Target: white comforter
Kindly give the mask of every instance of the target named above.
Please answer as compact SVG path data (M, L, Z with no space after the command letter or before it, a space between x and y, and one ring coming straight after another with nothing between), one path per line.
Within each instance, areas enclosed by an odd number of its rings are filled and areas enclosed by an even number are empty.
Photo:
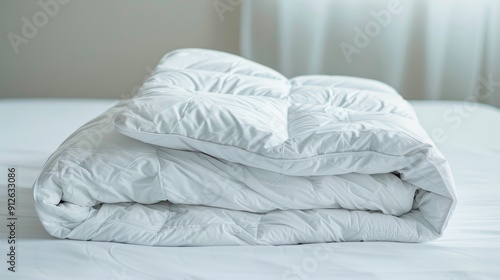
M442 235L456 204L453 179L446 161L419 124L411 106L392 88L378 81L342 76L305 76L288 79L269 68L230 54L200 49L181 49L165 55L152 75L132 99L123 101L78 129L50 157L34 187L37 213L46 230L55 237L85 240L111 241L160 246L188 246L266 244L270 245L341 241L391 241L416 242L432 240Z

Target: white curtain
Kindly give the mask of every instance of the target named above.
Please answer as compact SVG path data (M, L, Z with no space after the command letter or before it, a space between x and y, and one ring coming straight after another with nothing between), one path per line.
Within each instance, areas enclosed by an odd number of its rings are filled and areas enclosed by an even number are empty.
M272 67L289 77L308 74L346 75L370 78L383 81L393 86L407 99L447 99L484 102L500 107L500 0L310 0L247 0L242 3L241 50L243 56Z

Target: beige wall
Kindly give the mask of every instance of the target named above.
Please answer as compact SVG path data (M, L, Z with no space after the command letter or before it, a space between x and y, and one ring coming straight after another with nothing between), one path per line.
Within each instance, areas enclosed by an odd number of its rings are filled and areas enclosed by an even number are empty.
M239 53L239 19L240 15L238 2L223 0L215 0L227 4L233 4L230 9L217 11L213 5L214 0L61 0L59 4L50 6L47 13L39 3L59 3L54 0L0 0L0 98L41 97L118 98L124 95L130 95L142 82L164 53L178 48L191 47L210 48L235 53ZM31 23L39 30L34 31L27 28ZM23 22L24 16L30 23Z

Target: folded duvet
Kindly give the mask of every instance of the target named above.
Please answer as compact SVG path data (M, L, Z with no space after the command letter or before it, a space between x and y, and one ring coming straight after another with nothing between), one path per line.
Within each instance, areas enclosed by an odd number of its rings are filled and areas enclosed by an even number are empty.
M52 236L83 240L109 241L158 246L271 245L345 241L384 241L419 242L432 240L442 235L453 211L456 200L452 175L445 159L420 125L411 106L391 86L372 80L341 76L304 76L288 79L274 70L231 54L201 49L180 49L164 56L152 75L133 98L120 102L73 133L49 158L34 186L36 209L43 226Z

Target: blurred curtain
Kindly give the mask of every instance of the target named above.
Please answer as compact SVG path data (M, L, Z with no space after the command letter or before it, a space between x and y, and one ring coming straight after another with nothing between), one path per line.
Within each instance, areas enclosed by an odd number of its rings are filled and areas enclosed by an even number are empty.
M365 77L383 81L395 87L404 97L411 99L446 99L478 101L500 107L500 1L495 0L308 0L253 0L242 3L241 52L243 56L272 67L289 77L308 74L347 75Z

